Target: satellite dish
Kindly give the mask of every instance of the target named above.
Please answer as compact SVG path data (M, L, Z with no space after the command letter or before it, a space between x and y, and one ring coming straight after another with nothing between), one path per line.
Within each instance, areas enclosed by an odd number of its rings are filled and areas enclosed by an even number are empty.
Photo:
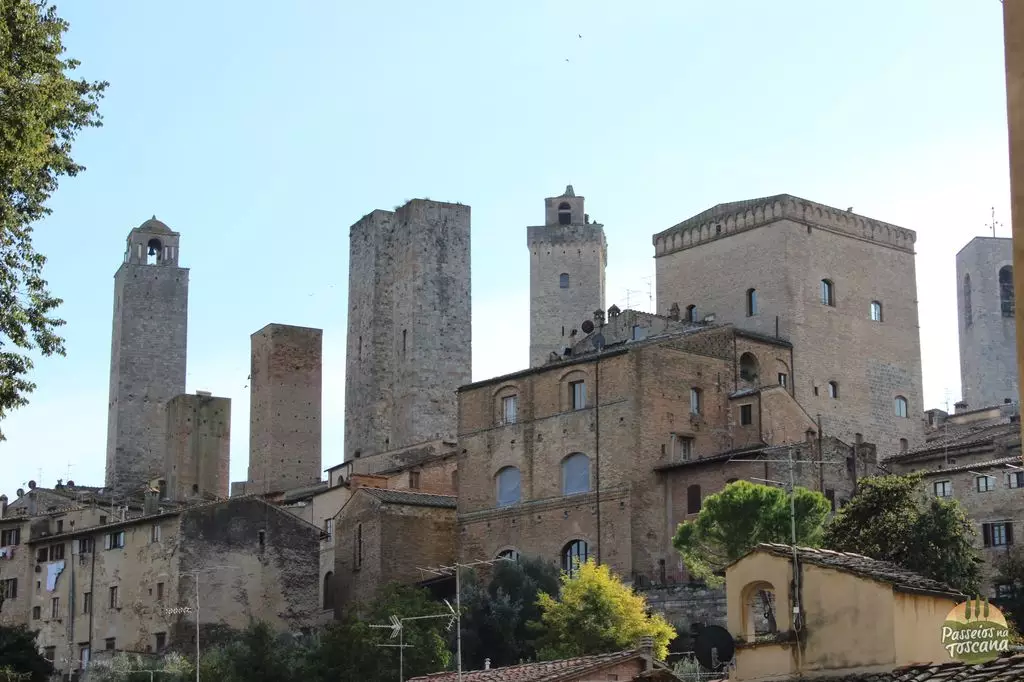
M698 661L705 669L713 671L721 670L733 659L735 651L735 643L729 632L721 626L711 625L702 628L695 638L694 645L694 652Z
M585 334L589 334L593 332L594 328L594 323L590 320L585 320L581 325L581 329Z

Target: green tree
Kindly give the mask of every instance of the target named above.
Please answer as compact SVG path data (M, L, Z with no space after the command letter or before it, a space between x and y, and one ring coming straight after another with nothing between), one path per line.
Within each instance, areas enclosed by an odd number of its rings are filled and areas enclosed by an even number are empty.
M187 658L177 653L170 653L166 655L147 655L128 653L119 653L107 664L94 660L90 665L84 682L150 682L150 671L161 671L153 678L163 682L187 682L193 678L194 668Z
M463 577L462 604L463 608L462 629L463 662L466 667L474 669L482 668L485 659L490 659L493 668L537 659L536 625L542 615L537 603L539 594L558 595L560 584L560 571L553 563L537 558L522 558L517 562L507 561L494 564L491 579L486 586L481 585L475 572Z
M1019 546L1014 546L1005 553L1001 553L993 562L993 567L995 571L993 582L1004 586L1005 593L992 600L1011 622L1015 631L1019 633L1024 625L1024 550Z
M65 57L62 38L69 26L45 0L5 0L0 3L0 187L0 421L10 411L27 403L27 396L36 386L27 378L34 364L27 353L37 349L42 355L64 354L63 340L55 330L65 323L52 315L61 302L50 293L42 272L46 257L34 250L31 225L50 212L44 204L56 189L59 176L73 176L85 169L70 157L72 142L83 128L101 125L97 106L107 83L72 79L69 75L80 63Z
M921 484L922 474L890 475L862 480L857 494L836 515L826 529L823 545L833 550L858 553L880 560L888 561L969 594L975 594L980 586L979 562L972 543L975 531L957 501L926 496Z
M707 497L697 518L680 524L673 539L674 546L680 552L691 576L713 585L721 584L720 571L727 565L743 556L759 543L768 542L791 544L792 540L790 499L788 493L778 487L754 484L746 481L737 481L728 485L720 492ZM820 544L826 519L830 510L830 502L820 493L797 487L793 501L795 511L797 544L814 547Z
M36 644L37 633L22 625L16 626L0 626L0 680L15 679L25 682L45 682L53 671L52 665L40 654Z
M634 648L642 637L653 638L656 658L664 659L667 655L669 642L677 636L675 630L660 614L648 615L645 598L635 593L632 588L613 575L607 565L598 565L592 561L579 565L575 575L562 574L561 596L557 599L542 592L538 598L544 632L541 638L539 655L543 661L624 650Z
M200 674L207 679L214 679L224 682L297 682L308 678L296 676L306 666L306 659L310 654L308 646L290 634L275 633L265 622L254 622L227 644L210 648L203 654L200 665Z

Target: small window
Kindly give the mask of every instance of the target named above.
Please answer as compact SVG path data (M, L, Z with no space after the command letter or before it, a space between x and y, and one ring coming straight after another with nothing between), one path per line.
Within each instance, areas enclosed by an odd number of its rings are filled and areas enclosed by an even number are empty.
M116 644L116 638L105 638L105 650L111 651L115 650Z
M971 299L972 293L970 274L965 274L962 289L964 326L969 327L972 323L973 319L972 314L972 303Z
M87 614L91 613L92 609L92 592L84 592L83 595L83 614Z
M698 320L697 314L698 315L696 306L693 304L687 306L686 311L686 320L690 322L697 322Z
M690 388L690 411L692 415L699 415L702 411L702 391L698 388Z
M0 531L0 547L8 547L20 544L20 528L14 528Z
M590 461L586 454L580 453L573 453L565 458L562 463L562 495L571 495L585 493L590 491Z
M998 278L1000 293L1001 312L1003 317L1014 318L1015 308L1013 274L1013 267L1008 265L1001 268L998 273Z
M559 285L561 289L568 289L570 285L570 279L568 273L561 273L559 277Z
M778 385L784 388L788 386L788 375L785 373L778 373Z
M324 529L326 537L325 540L328 542L332 541L333 537L333 518L329 518L324 520ZM417 484L418 482L418 472L410 472L410 487L414 487L411 485L412 481L412 473L417 473Z
M995 522L991 523L982 523L983 546L988 547L997 547L1006 546L1014 544L1013 537L1013 526L1012 522Z
M500 552L497 556L498 559L503 559L509 561L513 561L517 563L520 561L520 553L515 549L507 549Z
M56 523L56 533L62 533L64 529L63 525L64 523L62 519L58 519Z
M740 356L739 369L740 379L749 382L757 382L759 371L759 364L755 355L749 352L745 352Z
M161 539L161 528L160 524L152 524L151 529L151 543L158 543Z
M995 477L987 475L975 476L976 488L977 492L988 492L994 490L995 486Z
M6 600L13 600L17 598L17 579L15 578L0 580L0 595Z
M583 381L576 381L569 384L571 410L580 410L585 408L587 400L586 383Z
M158 602L162 602L164 599L164 582L158 582L156 586L156 598Z
M510 466L499 470L496 476L497 498L497 506L500 507L516 504L520 501L520 484L521 478L519 469L515 467Z
M747 290L746 295L746 316L753 316L757 315L758 311L757 291L753 288Z
M125 531L116 531L118 532L108 533L105 537L105 549L109 550L113 549L122 548L125 546Z
M48 559L50 561L59 561L65 558L64 544L58 544L49 546Z
M562 202L558 208L558 221L560 225L571 225L571 206L566 202Z
M834 399L838 399L839 395L839 390L837 381L828 381L828 397Z
M32 609L32 620L39 620L41 617L41 606L34 606Z
M690 461L692 454L693 442L692 438L673 433L670 437L670 442L672 461L677 462Z
M166 645L166 632L159 632L155 634L155 651L159 653L163 651Z
M51 619L56 619L60 618L60 597L52 597L51 600Z
M99 525L105 525L107 522L107 516L103 515L99 515Z
M904 453L908 452L909 446L908 439L904 438L899 438L900 448L900 453Z
M108 593L108 606L110 609L114 609L118 608L119 604L119 590L118 586L110 586Z
M829 306L835 306L834 290L834 286L832 281L824 278L821 282L821 304Z
M257 531L258 540L258 544L261 549L265 547L266 531L262 530Z
M936 497L944 498L952 496L952 482L947 480L945 481L937 481L933 483L933 492Z
M587 562L589 558L589 548L587 543L582 540L574 540L566 545L563 549L562 554L562 570L572 576L577 572L578 566Z
M694 484L687 487L687 514L696 514L700 512L701 508L701 486L697 484Z
M908 416L908 406L907 399L902 396L897 396L894 401L895 416L905 418Z
M94 549L95 542L93 537L83 537L78 539L79 554L85 554L92 553Z
M740 424L744 426L752 424L752 404L740 405Z
M875 322L882 322L882 304L878 301L872 301L870 305L870 319Z
M410 489L414 490L418 490L420 487L420 475L421 475L419 471L409 471L409 485Z
M518 396L514 395L510 396L502 397L502 407L503 423L509 425L517 423L518 401Z
M1018 488L1024 488L1024 471L1015 471L1007 474L1007 487L1015 489Z

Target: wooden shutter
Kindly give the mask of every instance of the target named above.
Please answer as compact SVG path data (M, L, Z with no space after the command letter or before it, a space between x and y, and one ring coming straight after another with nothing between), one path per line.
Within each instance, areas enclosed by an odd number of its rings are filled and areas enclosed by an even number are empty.
M1014 543L1013 536L1013 526L1012 522L1005 522L1005 537L1007 545L1011 545Z
M983 523L982 526L983 543L984 547L992 547L992 541L991 524Z

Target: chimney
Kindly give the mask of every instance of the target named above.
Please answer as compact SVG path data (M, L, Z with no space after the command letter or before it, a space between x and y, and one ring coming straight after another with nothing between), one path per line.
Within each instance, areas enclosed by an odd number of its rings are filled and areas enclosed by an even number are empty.
M491 659L490 658L486 658L484 662L484 670L490 670Z
M28 514L33 517L37 515L37 497L34 488L33 482L30 482L30 486L32 486L28 494Z
M5 494L0 496L0 519L6 518L7 514L8 498Z
M144 515L150 515L158 513L159 501L159 491L148 487L145 494L144 505Z
M637 651L644 657L644 669L648 672L654 669L654 645L652 637L641 637L637 646Z
M960 401L955 404L955 410L954 414L960 414L968 411L968 404L964 401Z
M599 327L604 325L605 319L605 312L600 309L594 311L593 315L593 319L595 326Z

